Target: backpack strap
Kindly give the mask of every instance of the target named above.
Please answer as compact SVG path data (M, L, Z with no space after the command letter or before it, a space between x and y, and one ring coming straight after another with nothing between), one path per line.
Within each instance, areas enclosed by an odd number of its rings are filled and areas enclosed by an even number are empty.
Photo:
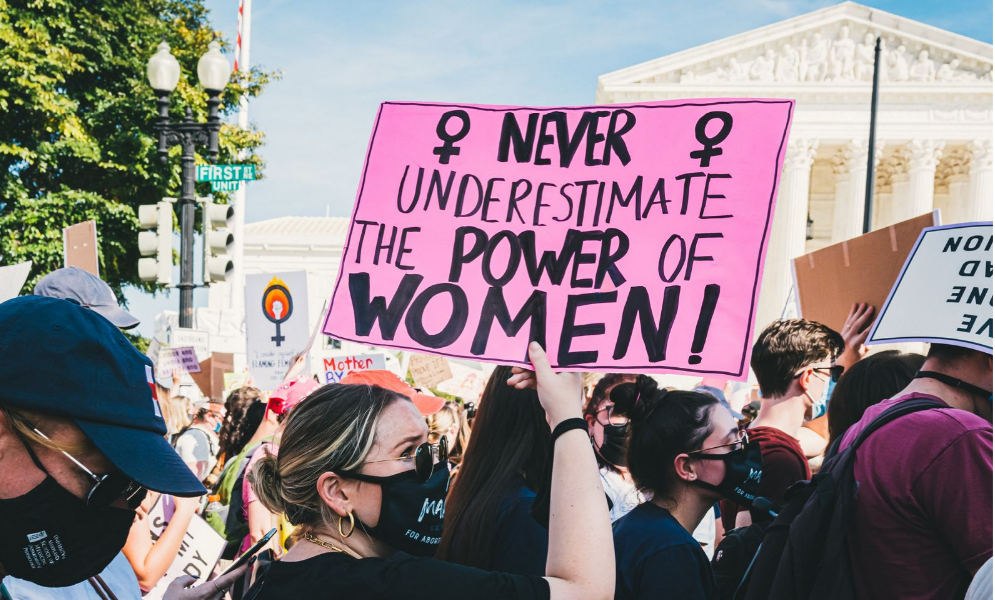
M856 438L851 445L855 450L873 433L880 428L900 417L919 411L937 408L950 408L944 403L926 398L913 398L896 404L886 410L876 417Z

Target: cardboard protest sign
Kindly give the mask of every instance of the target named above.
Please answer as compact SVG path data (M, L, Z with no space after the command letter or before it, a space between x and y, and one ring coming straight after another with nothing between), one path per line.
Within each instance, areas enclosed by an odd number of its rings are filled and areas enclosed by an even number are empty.
M263 390L271 390L279 386L292 361L307 341L309 336L306 272L297 272L247 275L245 289L245 313L247 344L246 361L258 387Z
M166 331L166 344L175 347L189 346L194 348L198 361L203 361L211 356L210 345L210 336L209 332L205 330L175 327L168 327Z
M377 353L370 354L346 355L322 359L324 372L320 379L326 383L337 383L351 372L365 370L386 370L385 355Z
M412 354L409 363L409 371L417 386L424 388L434 388L440 383L452 378L453 374L448 361L445 357L439 356L432 356L421 354Z
M96 225L95 221L90 220L63 229L64 245L64 267L75 266L99 277L98 247Z
M21 290L29 275L32 265L32 261L28 261L18 264L0 267L0 302L3 302L19 295Z
M880 311L922 229L939 224L939 212L935 211L821 249L794 259L792 265L794 275L798 313L804 318L824 324L840 332L853 305L857 303L868 303Z
M200 390L202 395L208 398L224 400L225 394L225 375L230 374L234 366L234 357L232 353L225 353L215 352L208 358L200 362L200 373L191 373L191 377Z
M554 367L573 370L715 373L744 378L763 263L793 107L792 100L696 100L555 109L389 102L382 104L373 131L335 290L323 331L336 339L475 360L527 366L527 342L537 340L545 347Z
M144 596L145 600L157 600L162 598L169 584L181 575L189 575L205 581L212 572L226 544L225 539L220 535L198 515L194 515L191 521L176 557L157 585ZM175 510L174 499L170 496L160 496L151 510L147 518L153 541L157 541L170 521Z
M866 343L873 344L910 341L948 344L992 353L993 343L992 261L993 231L992 222L984 223L969 223L932 227L922 231L874 325Z
M161 382L166 382L170 381L174 370L184 373L201 373L201 367L197 358L194 348L190 347L184 347L176 348L164 347L159 349L158 358L156 365L156 379Z

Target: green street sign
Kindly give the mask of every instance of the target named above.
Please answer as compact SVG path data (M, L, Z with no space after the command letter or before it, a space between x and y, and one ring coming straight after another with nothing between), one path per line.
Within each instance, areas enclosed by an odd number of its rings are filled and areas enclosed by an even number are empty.
M214 182L236 182L255 179L255 165L251 164L243 165L198 165L196 168L196 181L201 182L207 181Z

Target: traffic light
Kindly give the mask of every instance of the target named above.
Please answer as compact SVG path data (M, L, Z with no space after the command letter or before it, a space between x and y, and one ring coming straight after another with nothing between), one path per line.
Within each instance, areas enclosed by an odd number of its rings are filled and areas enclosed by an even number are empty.
M227 275L233 271L233 263L229 254L234 244L234 236L228 229L229 221L234 215L234 207L229 204L217 204L206 200L203 205L204 233L204 260L203 277L205 285L214 282L224 282Z
M165 200L152 205L145 205L139 206L138 216L140 225L143 229L150 229L154 231L140 231L138 238L138 245L141 256L154 258L141 258L138 262L139 277L142 281L158 283L168 285L172 283L172 248L173 210L171 202Z

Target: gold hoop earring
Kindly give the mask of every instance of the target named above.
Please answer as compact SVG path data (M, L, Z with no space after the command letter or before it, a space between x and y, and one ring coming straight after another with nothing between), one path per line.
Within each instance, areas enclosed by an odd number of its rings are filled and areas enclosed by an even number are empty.
M342 539L349 538L347 537L351 536L355 528L355 522L354 517L352 512L350 511L348 515L350 526L348 533L343 532L342 524L343 520L343 517L340 517L338 524L338 531Z

